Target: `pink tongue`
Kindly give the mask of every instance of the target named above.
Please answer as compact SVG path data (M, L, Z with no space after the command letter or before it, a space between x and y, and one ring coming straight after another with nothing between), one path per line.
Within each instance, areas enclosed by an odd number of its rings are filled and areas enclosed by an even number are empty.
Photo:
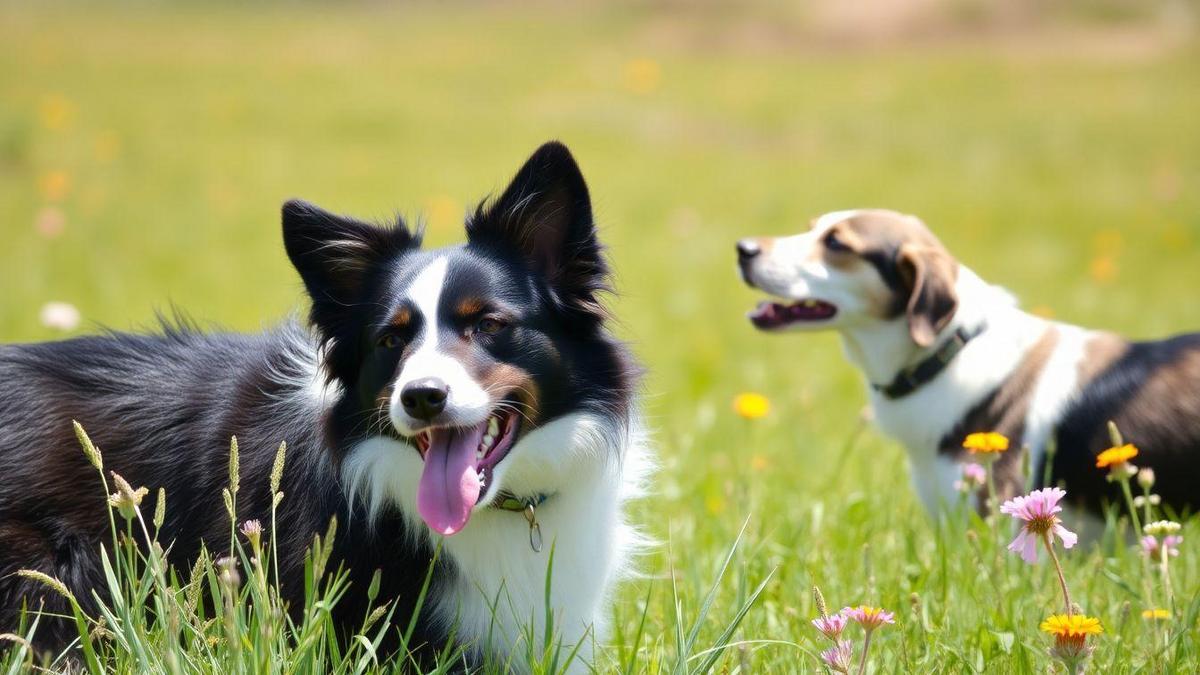
M486 422L473 429L438 429L431 432L430 446L426 454L423 472L418 486L417 505L419 513L431 529L443 535L453 535L465 526L478 499L482 487L478 477L476 452L486 429Z

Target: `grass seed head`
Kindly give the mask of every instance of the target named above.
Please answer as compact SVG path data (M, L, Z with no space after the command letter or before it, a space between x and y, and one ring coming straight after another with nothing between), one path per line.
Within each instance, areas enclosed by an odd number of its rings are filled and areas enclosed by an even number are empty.
M77 438L82 448L85 455L94 468L103 471L103 459L99 450L94 444L82 426L76 421L72 419L72 424Z
M108 501L111 508L116 508L125 520L132 520L136 515L142 501L149 491L144 487L140 487L135 490L125 479L114 471L110 473L114 481L117 491L109 496Z

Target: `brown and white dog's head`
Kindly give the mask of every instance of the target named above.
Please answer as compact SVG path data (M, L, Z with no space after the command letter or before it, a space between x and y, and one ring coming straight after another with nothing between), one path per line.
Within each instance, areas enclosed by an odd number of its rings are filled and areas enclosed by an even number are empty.
M888 210L866 209L830 212L814 220L809 231L792 236L777 238L766 237L741 239L737 245L739 268L745 282L787 302L762 302L749 316L755 326L764 331L803 330L850 330L872 322L906 321L913 343L928 348L953 317L958 304L955 288L959 265L919 218Z

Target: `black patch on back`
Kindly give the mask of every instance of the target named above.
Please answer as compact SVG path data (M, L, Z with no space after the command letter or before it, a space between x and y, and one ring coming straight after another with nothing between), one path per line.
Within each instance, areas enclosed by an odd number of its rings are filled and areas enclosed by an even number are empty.
M1089 383L1060 419L1056 432L1057 452L1053 459L1051 484L1065 483L1069 499L1096 511L1100 511L1105 503L1119 503L1123 499L1119 486L1106 480L1107 470L1095 468L1095 456L1110 446L1106 421L1115 420L1126 442L1138 446L1140 455L1132 461L1138 466L1154 468L1157 480L1153 491L1162 496L1164 503L1177 511L1196 510L1200 503L1200 381L1189 383L1193 388L1169 400L1139 402L1161 406L1156 417L1172 423L1160 423L1132 412L1129 404L1138 398L1143 387L1160 369L1173 367L1186 355L1200 350L1200 334L1188 334L1165 340L1131 343L1128 351ZM1044 472L1039 468L1036 475L1040 478Z

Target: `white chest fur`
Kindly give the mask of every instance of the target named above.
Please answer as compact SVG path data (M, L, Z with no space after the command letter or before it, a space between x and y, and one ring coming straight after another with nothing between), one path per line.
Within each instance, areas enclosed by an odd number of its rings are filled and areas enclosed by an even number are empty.
M529 525L521 513L478 507L465 529L443 541L443 553L452 561L456 575L448 593L433 599L436 615L446 627L455 626L458 639L495 654L516 653L510 663L517 672L525 670L523 654L532 640L533 652L540 655L546 632L547 606L552 620L551 640L561 640L565 654L579 644L578 670L592 662L594 643L603 640L607 630L607 599L615 581L622 576L642 539L623 519L624 502L639 495L649 459L640 430L628 433L605 427L597 417L571 414L529 433L493 475L508 492L521 495L544 494L549 498L535 510L545 545L540 553L530 546ZM415 450L394 440L380 437L365 441L350 453L344 472L346 483L373 515L388 502L398 504L419 536L435 537L415 514L416 493L423 462ZM553 550L549 598L545 584ZM622 454L612 444L624 444Z
M1076 372L1087 332L1074 327L1051 323L1020 311L1006 291L986 284L964 268L958 286L960 309L943 334L953 332L959 325L976 326L986 322L987 329L967 344L938 377L909 395L892 400L871 389L870 398L880 429L905 445L910 459L912 480L925 507L933 514L945 503L956 501L954 486L960 472L957 459L939 451L942 439L979 403L1011 377L1034 346L1053 325L1060 333L1050 358L1037 376L1030 408L1025 421L1025 437L1035 467L1056 421L1077 388Z

